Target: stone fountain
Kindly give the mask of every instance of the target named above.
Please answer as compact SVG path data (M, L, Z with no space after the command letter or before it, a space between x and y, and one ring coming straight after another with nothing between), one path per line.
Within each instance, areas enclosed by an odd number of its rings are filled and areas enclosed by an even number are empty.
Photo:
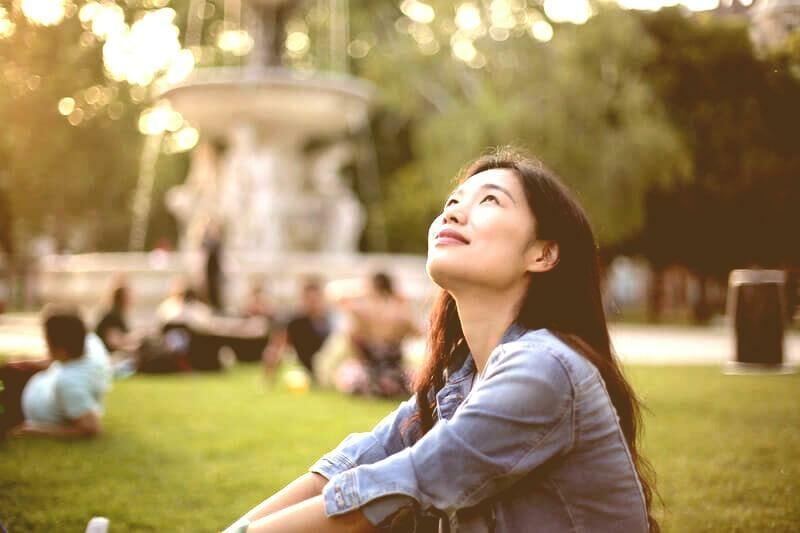
M295 4L284 0L245 0L242 5L254 45L246 63L240 67L199 68L184 82L165 91L161 96L200 132L201 140L193 152L186 182L168 192L166 201L179 223L180 240L177 252L94 254L49 257L43 262L42 291L48 300L98 301L106 280L117 273L125 273L135 291L139 310L150 309L166 293L171 278L183 273L201 281L203 236L209 223L221 225L224 236L225 301L232 312L255 276L265 280L269 294L278 302L294 300L303 277L318 276L327 280L352 279L380 269L394 275L402 291L421 306L431 291L421 257L357 253L357 247L365 222L365 210L342 177L342 170L357 154L347 135L364 126L375 91L370 84L343 73L295 71L280 64L285 19ZM312 140L317 149L306 149Z

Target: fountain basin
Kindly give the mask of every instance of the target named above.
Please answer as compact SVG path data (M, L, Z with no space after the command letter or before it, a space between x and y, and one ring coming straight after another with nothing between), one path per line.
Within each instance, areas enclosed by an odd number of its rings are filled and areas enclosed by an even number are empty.
M231 253L224 255L224 299L228 313L235 313L243 302L250 283L255 279L263 280L266 295L279 311L293 308L298 300L303 281L312 276L326 282L364 278L377 271L386 272L394 278L398 291L406 296L412 304L418 317L422 319L435 292L435 286L429 279L425 270L425 258L421 256L392 254L254 253ZM202 285L203 257L202 253L157 251L150 252L105 253L45 256L40 262L38 284L40 297L45 302L71 303L94 312L107 305L106 298L112 282L119 274L124 276L133 293L132 314L142 323L152 316L159 302L165 298L175 278L184 276L197 286Z
M195 127L205 134L217 137L227 135L232 124L243 123L255 125L262 134L281 136L291 133L295 136L328 135L351 130L363 122L375 93L374 88L368 83L347 75L290 70L283 68L224 67L200 69L182 84L165 91L161 95Z

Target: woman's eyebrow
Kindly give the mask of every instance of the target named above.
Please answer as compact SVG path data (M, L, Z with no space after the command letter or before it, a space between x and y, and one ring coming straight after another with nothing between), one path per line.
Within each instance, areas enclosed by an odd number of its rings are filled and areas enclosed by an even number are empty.
M488 183L481 185L480 189L491 189L498 190L502 192L509 197L509 198L516 206L516 202L510 192L505 188L499 185L491 183Z

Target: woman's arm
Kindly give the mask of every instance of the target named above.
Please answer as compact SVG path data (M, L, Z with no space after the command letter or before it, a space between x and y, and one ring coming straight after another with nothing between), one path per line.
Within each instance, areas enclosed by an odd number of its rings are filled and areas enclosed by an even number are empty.
M312 531L316 533L366 533L376 531L375 527L368 521L361 511L357 510L334 517L328 517L325 512L325 508L322 495L314 497L253 522L249 526L246 530L249 533L270 533L277 532L284 533L307 532Z
M319 495L328 480L321 475L314 473L308 473L301 476L287 485L287 486L246 513L243 517L253 523L257 520Z
M417 425L413 423L406 427L409 418L416 410L415 396L412 397L378 423L372 432L351 434L336 448L321 458L310 468L311 472L298 478L283 489L249 511L228 530L233 531L243 531L238 526L240 522L255 522L262 518L283 510L289 507L320 495L329 478L341 472L362 464L369 464L379 461L409 445L411 437L403 435L407 432L414 433Z
M358 466L332 475L322 491L327 515L335 516L359 509L366 513L379 498L394 496L393 505L397 510L407 505L417 505L423 510L436 509L450 516L458 510L476 505L506 489L527 474L552 458L568 452L574 444L573 393L570 378L558 357L546 346L519 345L495 351L487 364L485 378L478 384L450 418L440 419L426 435L414 444L378 462ZM379 524L394 511L383 508L378 517Z

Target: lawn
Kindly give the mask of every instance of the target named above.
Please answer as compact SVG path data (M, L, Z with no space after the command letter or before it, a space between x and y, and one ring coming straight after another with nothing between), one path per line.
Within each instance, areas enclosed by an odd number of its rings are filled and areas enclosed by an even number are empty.
M306 470L311 463L350 432L367 429L394 406L389 402L353 399L322 391L296 396L283 389L265 389L256 368L237 368L222 375L137 377L116 383L107 403L106 434L98 440L66 443L47 440L17 439L0 444L0 520L11 533L35 531L82 531L91 515L110 516L113 531L214 531L234 520L241 513ZM800 376L723 376L716 367L632 367L627 372L651 409L646 419L646 451L657 470L666 511L661 513L666 532L796 531L800 520Z

